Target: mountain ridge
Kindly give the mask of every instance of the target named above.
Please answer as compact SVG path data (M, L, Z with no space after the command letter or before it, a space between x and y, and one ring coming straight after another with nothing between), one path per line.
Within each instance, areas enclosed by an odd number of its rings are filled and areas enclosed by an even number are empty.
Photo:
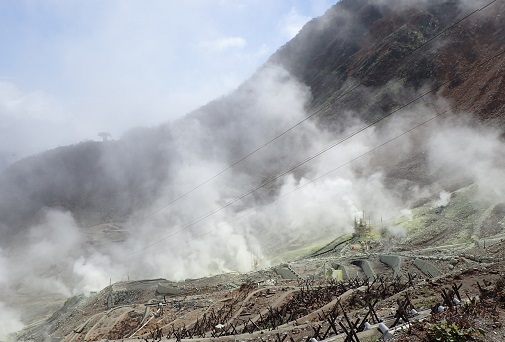
M254 282L265 282L265 287L257 288L264 306L274 294L270 282L278 282L288 290L277 290L288 298L305 285L279 279L280 275L311 277L324 281L328 275L358 274L364 279L371 279L370 272L395 275L382 260L405 258L403 273L419 270L430 278L442 270L445 278L464 275L475 267L498 278L490 266L479 265L485 260L495 262L500 272L504 269L502 256L505 192L505 107L504 56L490 59L505 48L505 1L491 3L450 0L411 2L396 0L342 0L323 16L310 21L294 39L279 49L254 75L230 94L213 101L178 120L155 127L133 129L117 141L80 143L58 148L15 163L0 174L0 271L6 280L0 283L0 312L4 303L16 308L19 293L29 299L23 322L38 322L24 332L23 339L61 336L75 341L91 336L121 338L145 316L156 285L153 281L128 281L132 279L166 278L169 285L185 285L191 300L173 298L171 315L178 315L184 306L189 318L183 322L191 326L209 303L229 303L231 294L241 297ZM57 300L29 297L29 293L49 293L56 298L103 288L109 282L109 288L88 298L76 297L48 321L42 319L58 306ZM100 331L100 319L110 325L108 331ZM322 254L313 260L305 258L318 250ZM209 293L198 294L197 282ZM492 252L480 248L492 243ZM110 308L116 301L125 307ZM164 332L176 333L167 325ZM429 286L421 278L419 286ZM473 294L478 290L467 283ZM383 309L391 308L392 298ZM292 333L301 338L306 332ZM470 280L484 279L478 274Z
M441 1L426 7L409 7L394 11L386 4L370 4L366 1L343 1L328 10L325 16L310 21L293 40L284 46L268 60L267 64L281 64L295 77L308 86L313 96L307 108L317 108L330 100L320 115L320 124L330 126L341 126L338 114L350 110L359 113L365 121L371 121L395 107L405 97L405 92L412 92L428 81L437 84L460 73L462 68L476 62L476 50L485 57L505 43L501 35L503 24L500 17L489 20L476 19L481 13L472 14L455 28L450 30L451 43L435 50L428 47L427 55L416 50L461 15L461 1ZM475 85L468 82L457 88L452 82L439 91L458 111L472 111L484 120L494 120L503 126L504 118L502 105L505 96L502 67L496 63L491 65L485 73L480 75L479 92L474 91ZM170 171L165 168L150 175L147 166L144 171L129 178L129 183L139 183L125 197L118 193L126 189L124 184L102 191L103 185L94 186L91 191L84 189L85 196L92 197L83 207L89 206L95 201L108 197L118 211L117 215L107 210L98 210L98 217L103 220L110 216L117 220L132 212L134 205L129 205L119 208L131 198L134 203L139 204L149 199L141 192L150 177L163 184ZM123 169L137 167L145 163L155 170L154 164L168 164L166 146L170 144L170 138L166 139L166 132L171 131L166 124L131 139L129 144L127 137L108 145L144 146L142 151L138 151L139 164L118 166ZM68 198L63 189L60 194L38 202L39 208L26 211L6 222L14 225L24 217L33 216L43 207L52 207L56 204L77 214L76 210L65 203L80 201ZM34 198L42 196L34 193L9 174L22 167L14 166L3 172L0 182L5 192L16 195L25 193ZM94 169L88 172L98 172L96 179L105 178L109 184L114 182L114 176L100 160L108 156L99 157L95 150L94 157L85 164L95 163ZM360 100L371 86L380 100L376 104L368 105ZM345 94L346 85L357 79L360 87L335 102L335 94ZM5 202L14 203L16 198L1 201L0 210L5 218L14 212ZM181 121L197 119L204 124L205 117L196 113L205 113L209 106L205 106ZM107 146L82 142L75 149L78 155L86 144L90 150ZM388 82L401 82L401 92L388 89ZM36 183L45 183L44 178L33 171L31 175L18 176L26 179L41 177ZM150 143L145 144L145 138L150 135L159 139ZM205 115L215 117L222 109L218 108ZM151 150L159 150L150 158L143 157ZM475 78L480 71L474 70L467 78ZM242 148L231 155L243 155L246 150ZM396 60L407 57L407 63L397 64ZM78 164L74 167L68 163L70 177ZM379 40L381 46L380 50L373 49ZM503 4L498 2L495 6L500 6L498 11L503 10ZM64 172L66 166L61 164L59 172ZM225 115L222 120L234 120ZM494 32L494 39L486 32ZM223 101L227 98L217 101L217 107ZM150 191L154 191L153 185L148 186ZM20 189L15 189L15 184L21 185ZM455 59L461 62L454 66ZM20 163L28 164L31 159ZM48 187L43 192L50 193ZM71 187L65 183L66 190ZM92 195L101 192L99 196Z

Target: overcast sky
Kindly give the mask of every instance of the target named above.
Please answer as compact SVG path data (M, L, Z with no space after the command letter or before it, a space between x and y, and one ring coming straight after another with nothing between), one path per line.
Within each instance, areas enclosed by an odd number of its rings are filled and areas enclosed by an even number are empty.
M294 36L309 19L323 14L336 0L154 0L148 1L114 0L6 0L0 2L0 39L2 50L0 57L0 170L8 162L43 150L87 140L99 140L98 131L108 131L117 139L130 128L137 126L152 126L179 117L217 97L229 93L252 74L275 51Z

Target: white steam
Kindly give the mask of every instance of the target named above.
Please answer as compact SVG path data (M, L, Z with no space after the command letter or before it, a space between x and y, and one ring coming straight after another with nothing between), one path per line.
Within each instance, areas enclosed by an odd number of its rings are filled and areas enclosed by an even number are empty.
M310 98L310 91L280 67L271 66L261 71L249 82L237 91L236 96L211 103L200 111L168 126L173 134L175 152L170 180L152 206L138 213L125 226L129 227L129 239L123 243L105 243L95 249L86 244L86 237L68 213L48 211L43 223L31 229L25 238L24 248L8 251L8 260L0 264L10 289L28 280L44 290L70 295L80 291L98 290L112 281L153 277L164 277L176 280L230 271L247 271L251 269L251 255L260 255L267 266L269 258L296 240L310 242L332 235L336 236L352 231L355 214L364 210L371 220L388 222L408 208L409 204L419 196L429 194L430 189L409 184L407 194L399 192L400 180L391 183L386 173L398 162L420 151L425 140L427 158L433 174L455 175L469 177L487 194L503 198L504 188L494 180L500 179L503 160L497 157L503 147L498 134L483 127L475 129L463 122L456 126L447 123L427 126L371 153L366 153L435 114L434 108L420 104L406 110L340 144L293 171L238 201L228 204L272 177L297 164L365 125L355 115L345 130L338 135L317 127L313 122L306 122L200 189L170 205L166 205L247 153L308 115L305 109ZM255 212L250 211L274 199L280 200ZM441 192L441 201L448 202L447 193ZM17 264L19 268L10 268L5 264ZM361 156L356 162L346 165L349 161Z
M481 196L493 201L505 199L505 175L503 171L505 167L504 144L500 137L501 131L467 120L461 120L457 122L446 122L436 131L432 134L427 144L429 149L429 160L433 174L439 173L450 174L469 179L478 186Z
M433 202L432 207L434 208L443 207L447 206L450 200L451 196L452 195L448 192L446 191L442 191L441 190L439 199Z
M441 185L418 185L406 171L391 179L389 172L401 170L396 163L423 154L429 165L429 174L417 171L424 176L441 177L441 182L455 178L469 178L478 185L482 195L500 199L505 198L503 144L497 131L463 121L456 123L439 119L369 154L371 150L440 112L440 108L421 104L407 108L400 113L342 143L240 200L231 202L278 174L307 159L365 125L354 114L343 132L338 134L319 127L313 122L306 122L227 172L171 205L167 205L238 159L307 116L306 108L310 99L310 90L279 67L271 66L261 71L231 97L214 102L185 118L166 126L173 136L170 180L160 186L160 196L148 207L138 211L124 226L128 228L129 239L120 243L106 242L93 246L70 214L48 210L42 223L33 227L23 236L21 245L0 251L0 318L9 317L6 333L20 328L20 319L8 302L9 296L20 290L62 294L68 296L84 291L99 290L112 281L158 277L179 280L222 272L251 270L253 255L264 260L264 267L278 253L298 242L308 243L351 232L355 215L363 210L373 222L388 222L395 217L406 214L410 204L420 196L439 194ZM448 201L448 193L442 192L440 198L442 205ZM393 234L402 236L403 232L392 226ZM437 107L447 106L443 101L437 101ZM116 160L105 156L104 163ZM276 199L270 206L262 206ZM118 166L108 165L114 171Z
M9 335L14 332L23 329L24 325L21 321L20 313L8 306L4 303L0 301L0 322L2 322L0 325L0 340L5 341L9 340Z

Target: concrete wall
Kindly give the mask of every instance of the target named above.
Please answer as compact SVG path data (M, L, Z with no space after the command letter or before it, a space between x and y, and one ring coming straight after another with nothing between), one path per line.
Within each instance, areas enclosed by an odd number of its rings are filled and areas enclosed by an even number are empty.
M442 275L442 272L441 272L432 264L430 262L418 259L415 259L413 262L416 267L420 269L423 273L431 277L437 277Z
M360 267L363 271L367 277L369 281L373 281L371 280L375 279L376 275L372 268L370 264L367 260L354 260L356 261L352 261L351 263Z
M395 277L401 275L401 257L397 256L389 255L380 255L379 259L382 262L389 266L389 267L393 269Z
M284 279L298 279L298 277L290 268L286 267L279 267L274 269L275 272Z

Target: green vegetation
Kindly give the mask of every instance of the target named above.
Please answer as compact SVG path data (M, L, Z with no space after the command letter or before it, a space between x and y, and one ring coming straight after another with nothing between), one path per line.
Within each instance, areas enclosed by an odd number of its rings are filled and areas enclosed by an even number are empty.
M429 243L435 246L441 243L445 245L449 244L468 243L475 243L480 236L480 226L490 214L490 209L495 205L478 199L476 185L471 185L460 189L452 193L450 201L445 205L433 207L434 200L430 201L416 208L412 209L411 216L401 218L395 223L400 226L406 229L409 243L418 244Z
M475 331L473 328L461 328L454 324L449 324L445 321L441 322L433 325L428 334L433 341L450 342L470 341L474 340L473 335Z
M280 254L276 255L272 258L271 262L275 263L279 263L290 260L295 260L300 258L314 253L324 248L330 244L333 244L333 241L337 241L338 239L342 238L342 236L332 241L329 239L324 239L316 241L310 244L306 244L301 241L296 241L294 240L289 243ZM280 250L276 250L277 254ZM344 236L350 236L349 235L342 235Z

